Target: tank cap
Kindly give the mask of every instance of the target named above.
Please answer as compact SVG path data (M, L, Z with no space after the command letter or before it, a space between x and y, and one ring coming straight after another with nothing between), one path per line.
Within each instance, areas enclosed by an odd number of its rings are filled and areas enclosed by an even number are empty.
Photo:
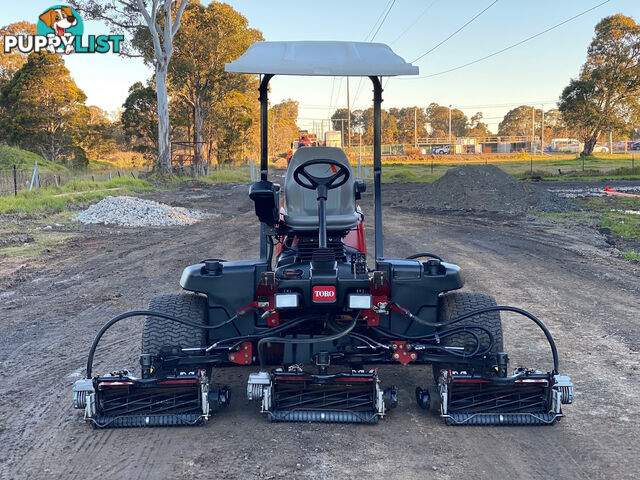
M211 259L213 260L205 260L204 263L204 268L208 274L216 274L221 272L222 270L222 265L220 261L216 259Z

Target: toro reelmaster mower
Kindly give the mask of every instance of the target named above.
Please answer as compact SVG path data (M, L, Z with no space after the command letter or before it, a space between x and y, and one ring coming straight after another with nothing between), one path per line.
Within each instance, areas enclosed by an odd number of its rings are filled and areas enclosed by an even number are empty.
M417 74L419 69L405 62L383 44L340 42L259 42L226 68L228 72L260 74L261 130L261 179L248 189L260 224L260 259L233 261L209 258L184 270L180 282L185 293L153 297L147 311L127 312L111 320L98 333L89 352L86 379L76 382L73 393L74 407L83 409L86 420L96 428L200 424L229 403L229 389L216 383L218 368L255 365L258 371L248 376L247 395L271 421L376 423L398 404L396 387L383 388L375 365L400 363L434 373L431 387L416 389L416 403L454 425L549 425L563 416L562 405L572 403L573 389L570 379L559 374L557 349L547 328L533 315L516 307L498 306L489 295L456 291L464 285L459 268L430 253L420 253L397 260L383 256L381 193L381 76ZM357 204L366 185L355 177L342 149L326 147L298 149L288 167L283 190L268 179L267 138L268 83L275 74L294 75L364 76L372 80L374 99L374 202L375 258L367 261L362 212ZM549 341L554 370L546 372L520 367L510 374L503 342L500 311L516 312L536 323ZM123 319L145 314L139 377L125 370L93 377L93 357L99 341L106 330Z

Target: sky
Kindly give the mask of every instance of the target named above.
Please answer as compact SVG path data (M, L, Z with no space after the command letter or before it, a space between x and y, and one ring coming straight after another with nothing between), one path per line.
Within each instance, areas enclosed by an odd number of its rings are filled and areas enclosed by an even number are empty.
M603 2L605 0L498 0L494 5L494 0L365 0L306 2L283 0L228 0L227 2L247 18L251 27L261 30L266 40L331 40L372 41L385 43L410 63L441 42L490 5L488 9L458 33L415 63L420 69L420 75L429 75L465 64L525 39ZM593 36L593 27L605 16L621 13L640 21L640 0L611 0L603 5L549 32L505 52L467 67L428 78L391 78L385 85L383 108L416 106L425 107L434 102L459 108L469 116L481 111L493 132L507 110L522 104L553 109L562 90L579 71L586 58L586 50ZM139 59L131 59L109 54L72 54L64 59L77 84L88 96L87 103L112 112L122 107L130 84L151 78L152 70ZM299 125L303 128L319 127L338 108L347 107L346 79L325 77L275 77L270 83L272 104L290 98L299 102ZM48 0L27 0L20 2L2 0L12 7L0 9L0 26L25 19L36 23L38 16L55 2ZM350 85L352 109L370 107L372 99L370 81L351 78ZM85 34L108 34L108 27L98 22L85 22Z

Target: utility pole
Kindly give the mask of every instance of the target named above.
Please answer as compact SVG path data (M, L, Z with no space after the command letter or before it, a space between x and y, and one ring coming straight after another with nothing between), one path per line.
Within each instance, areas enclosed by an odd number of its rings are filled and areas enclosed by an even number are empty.
M348 137L348 152L350 152L351 144L351 134L350 136L351 128L351 120L350 99L350 89L349 78L347 75L347 101L348 117L347 122L348 120L348 127L347 131Z
M452 139L452 122L451 109L452 105L449 105L449 145L451 149Z
M535 107L536 106L532 105L532 128L531 143L530 164L530 170L531 176L533 173L533 164L534 146L535 124Z
M359 152L357 168L357 178L360 179L362 178L361 174L361 170L362 150L362 133L360 133L359 136Z
M417 148L417 107L414 107L414 148Z
M612 132L610 129L609 134L609 153L613 153L612 133Z
M532 125L531 144L531 152L533 155L534 151L535 129L535 106L532 106Z
M544 104L541 104L541 150L541 154L543 153L544 145Z

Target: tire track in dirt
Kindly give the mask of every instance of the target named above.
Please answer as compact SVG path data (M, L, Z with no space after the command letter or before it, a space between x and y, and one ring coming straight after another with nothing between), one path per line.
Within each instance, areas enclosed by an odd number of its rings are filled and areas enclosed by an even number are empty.
M462 267L470 290L487 291L498 296L500 303L521 305L539 315L550 327L559 344L562 364L576 384L576 403L566 409L570 416L552 428L451 428L418 408L413 397L414 386L431 382L430 367L385 366L379 369L383 385L398 385L400 404L378 426L293 424L269 424L256 406L243 398L249 367L216 371L216 381L233 386L232 405L201 428L92 431L81 419L81 412L71 409L72 374L85 365L85 355L96 332L112 315L134 307L144 307L152 294L176 292L182 267L216 255L231 259L256 258L258 228L244 188L226 186L202 189L206 197L194 198L191 191L161 192L152 199L220 214L228 204L229 215L187 228L132 230L97 227L86 230L61 253L27 267L26 279L12 286L11 308L0 307L4 335L0 339L0 460L0 477L21 478L277 478L508 478L634 478L639 466L633 443L640 405L637 376L638 361L623 333L637 326L638 272L619 260L594 254L573 236L546 226L538 227L527 219L423 214L385 206L385 253L401 257L423 250L431 251ZM97 352L96 370L136 365L140 342L140 319L115 326ZM548 361L548 348L533 326L505 321L506 345L523 352L522 359ZM362 206L372 219L369 193ZM370 254L373 250L372 231L367 227ZM610 334L622 326L622 334Z

